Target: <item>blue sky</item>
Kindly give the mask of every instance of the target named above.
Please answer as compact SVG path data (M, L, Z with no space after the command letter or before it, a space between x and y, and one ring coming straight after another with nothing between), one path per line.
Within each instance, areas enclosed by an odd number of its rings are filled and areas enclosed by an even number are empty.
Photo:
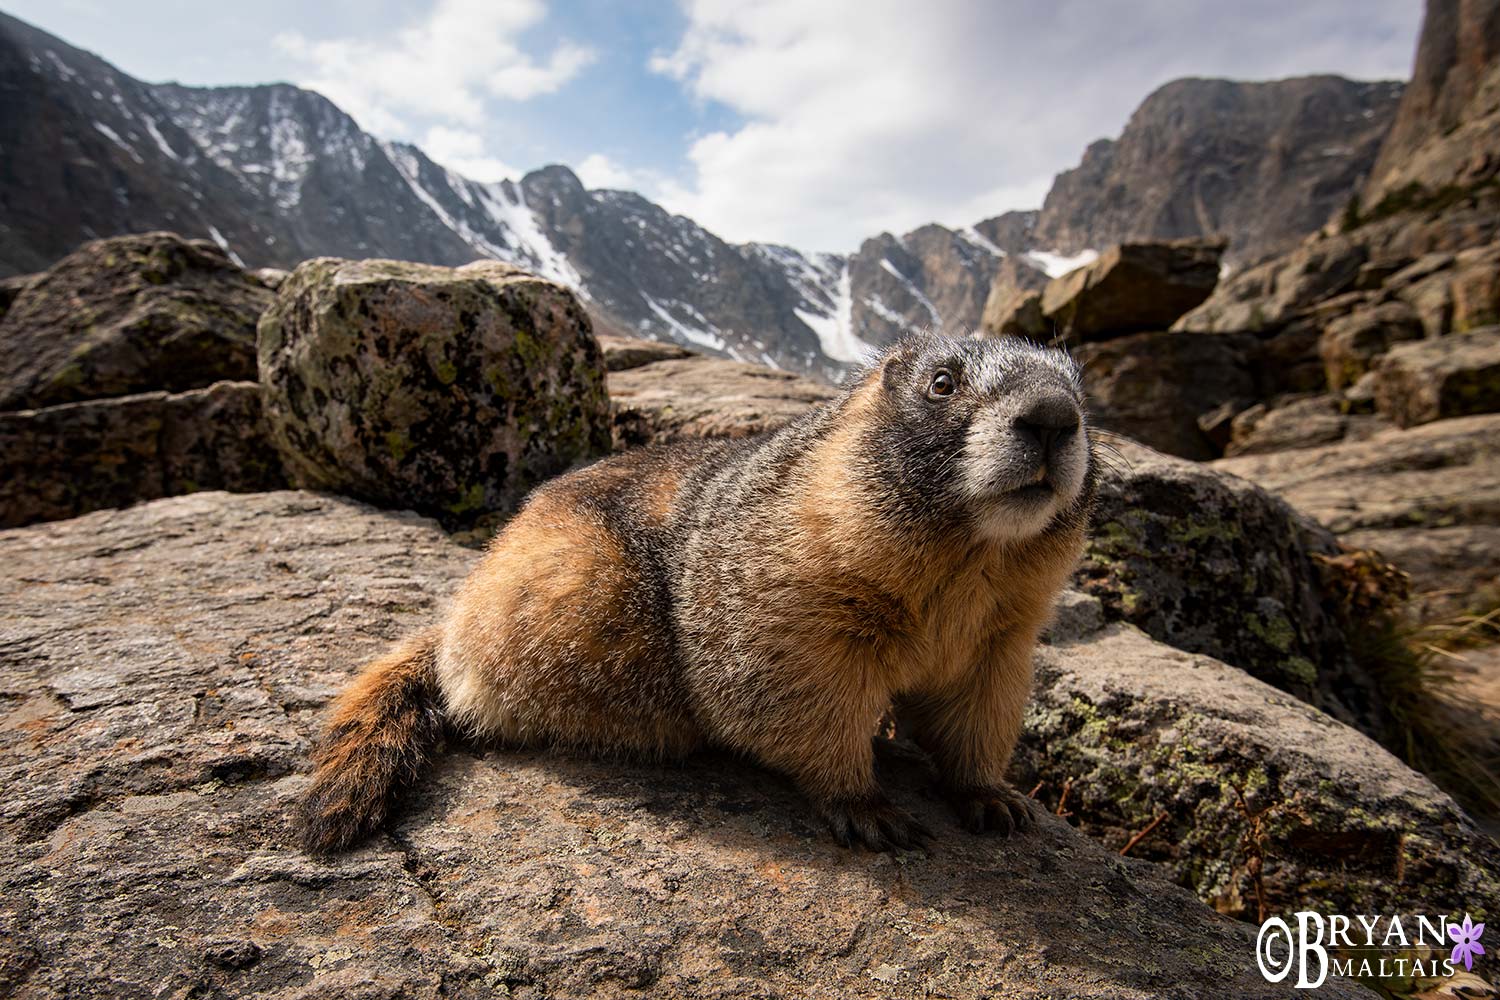
M1261 79L1328 71L1363 79L1407 77L1420 18L1417 0L1070 0L994 2L875 0L650 0L338 0L220 4L174 0L8 0L5 10L103 57L140 79L204 85L290 81L325 92L376 135L415 141L442 162L482 180L557 162L569 164L592 186L631 187L730 239L779 241L805 249L845 251L882 229L900 233L930 220L963 226L1008 209L1038 206L1055 173L1074 164L1089 141L1118 133L1135 106L1157 85L1187 75Z

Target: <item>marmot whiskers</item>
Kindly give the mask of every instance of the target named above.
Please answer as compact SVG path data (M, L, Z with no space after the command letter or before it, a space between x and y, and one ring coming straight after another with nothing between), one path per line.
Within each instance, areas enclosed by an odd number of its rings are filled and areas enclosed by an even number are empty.
M1094 493L1095 464L1075 366L1064 354L1011 339L957 340L924 334L893 345L835 401L759 438L693 443L624 453L544 484L496 538L439 625L412 636L369 666L337 701L302 813L304 844L314 852L343 848L379 826L396 787L413 781L447 723L475 737L513 745L554 744L662 758L713 745L738 751L793 778L841 842L879 849L913 845L928 836L922 825L881 793L873 768L872 732L889 707L933 758L945 791L969 829L1005 833L1030 821L1029 802L1004 777L1032 684L1032 650L1082 546Z

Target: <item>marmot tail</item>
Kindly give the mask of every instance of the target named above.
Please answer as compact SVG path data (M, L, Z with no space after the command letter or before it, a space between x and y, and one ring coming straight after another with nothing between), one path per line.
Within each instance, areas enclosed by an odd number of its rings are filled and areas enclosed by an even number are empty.
M435 672L438 629L428 629L407 638L369 665L335 703L326 734L314 757L316 771L302 804L300 834L304 848L313 854L339 851L374 831L386 816L394 792L414 782L444 732L444 715Z

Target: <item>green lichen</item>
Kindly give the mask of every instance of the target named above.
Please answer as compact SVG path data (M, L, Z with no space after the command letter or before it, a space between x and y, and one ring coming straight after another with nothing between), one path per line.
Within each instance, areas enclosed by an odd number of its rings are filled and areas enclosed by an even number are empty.
M407 434L399 430L390 430L385 435L385 441L389 452L397 463L401 463L412 449L413 444Z
M1278 652L1285 653L1290 651L1297 637L1296 630L1285 616L1279 614L1263 618L1257 614L1246 615L1246 627L1253 634Z

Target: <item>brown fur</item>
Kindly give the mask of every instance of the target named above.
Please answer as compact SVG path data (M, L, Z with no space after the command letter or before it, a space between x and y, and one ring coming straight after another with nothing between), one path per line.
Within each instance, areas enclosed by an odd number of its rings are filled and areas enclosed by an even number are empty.
M443 731L433 671L437 634L431 628L404 639L383 656L370 664L335 702L324 741L315 753L315 776L302 804L301 824L304 848L313 853L340 850L376 829L386 816L390 788L412 782Z
M709 742L738 751L790 776L809 795L839 840L877 847L911 846L927 836L923 825L887 801L875 780L871 737L891 705L936 762L945 789L967 826L1005 832L1030 820L1029 806L1004 780L1031 685L1031 650L1083 542L1091 477L1058 516L1016 536L988 534L954 515L962 500L922 503L926 479L894 514L890 439L875 432L911 423L912 402L894 394L905 375L882 368L870 373L838 402L779 433L747 442L627 453L546 484L505 528L460 590L443 624L373 663L337 704L304 814L309 847L346 845L382 821L387 790L413 778L423 749L436 739L424 699L437 691L446 718L471 735L513 745L558 744L658 758L681 755ZM997 384L1034 362L1046 392L1068 371L1024 347L962 347ZM1008 395L980 398L1002 441L1012 418ZM897 349L886 364L921 365L919 354ZM920 411L912 447L933 448ZM966 423L942 447L964 448Z

